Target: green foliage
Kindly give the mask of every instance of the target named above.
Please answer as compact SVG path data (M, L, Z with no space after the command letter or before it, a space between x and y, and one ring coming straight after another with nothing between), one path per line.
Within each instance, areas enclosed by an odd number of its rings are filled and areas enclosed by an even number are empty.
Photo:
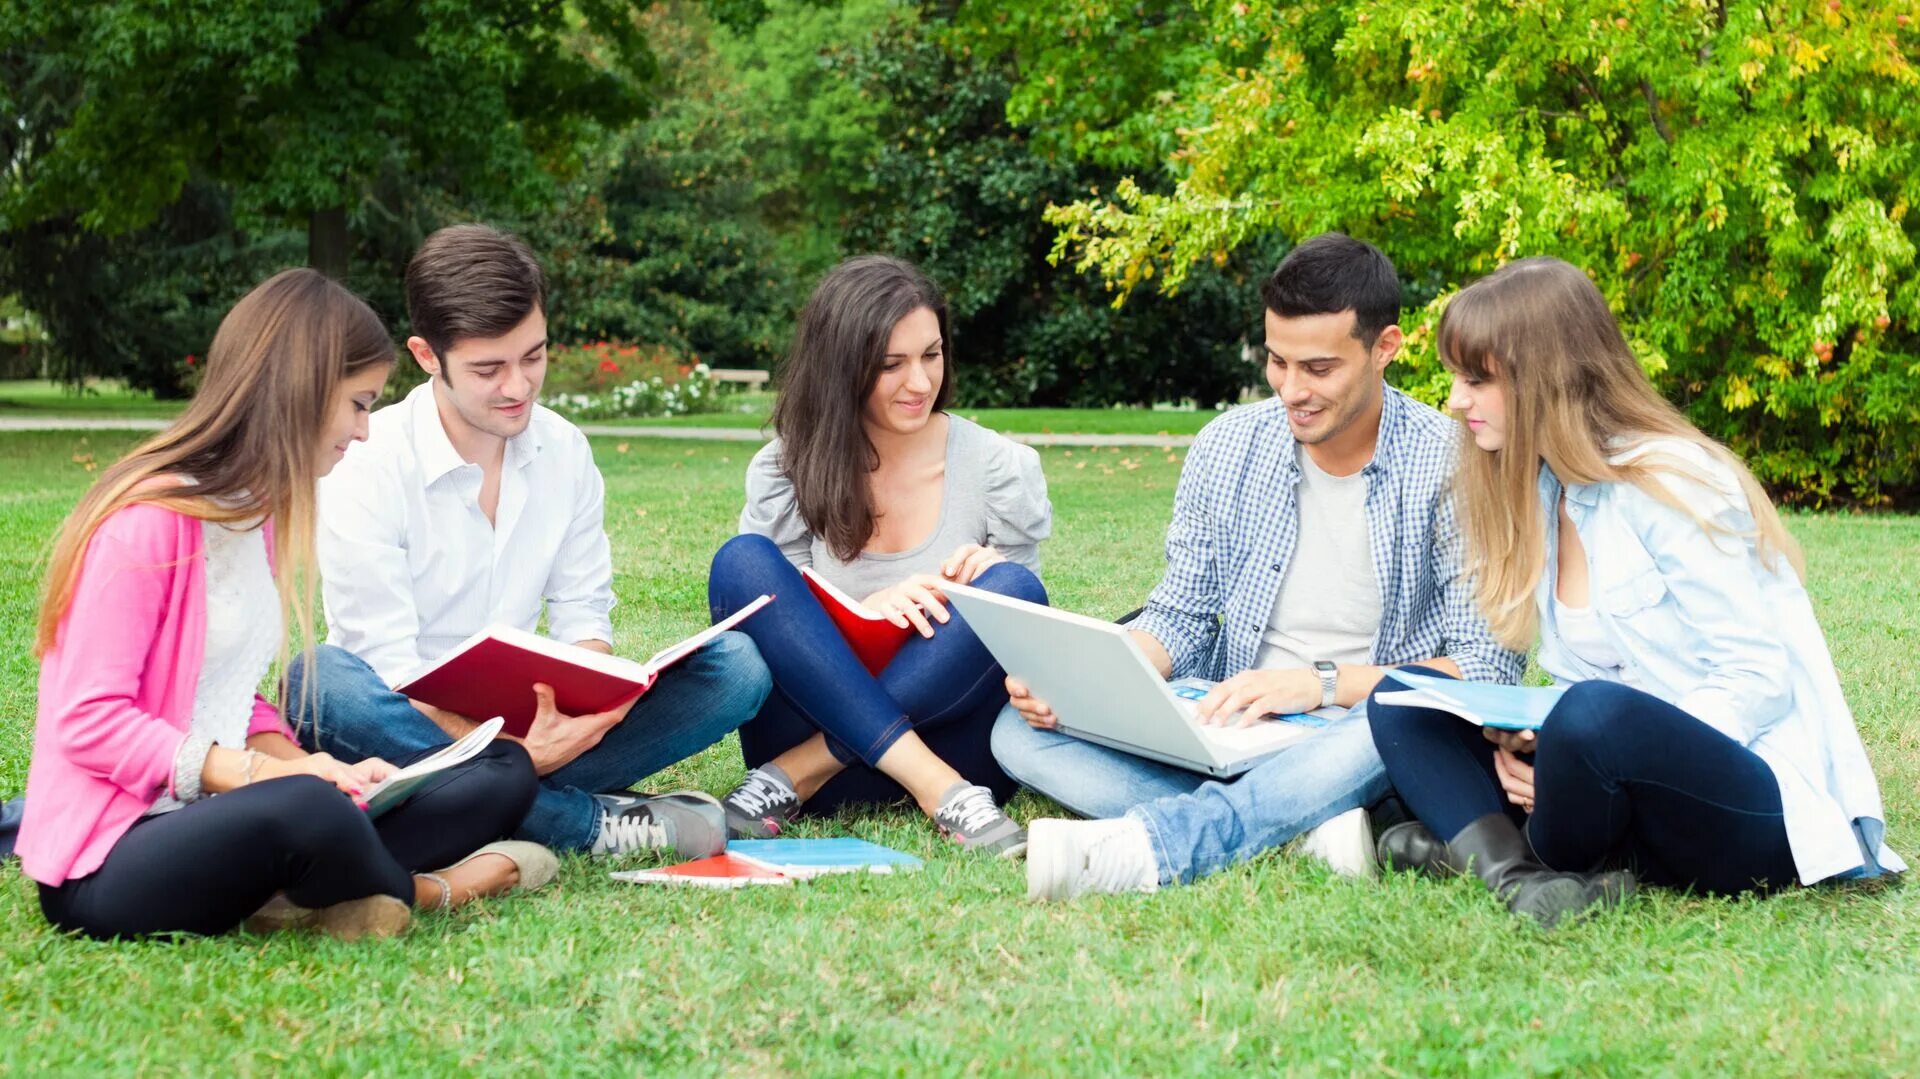
M164 395L182 393L182 357L205 349L219 316L249 285L277 270L307 257L355 282L396 329L405 328L398 283L405 260L426 232L446 222L541 209L599 131L643 114L652 59L627 5L605 0L531 6L499 0L316 0L154 5L133 0L77 5L0 0L0 142L0 290L15 292L46 324L59 370L69 377L116 376Z
M1611 301L1665 392L1752 463L1763 479L1805 502L1906 498L1920 489L1920 284L1912 272L1920 185L1920 33L1910 3L1874 5L1845 0L1795 6L1652 0L1568 4L1355 0L1324 4L1168 3L1154 9L1179 45L1165 56L1141 55L1127 23L1137 4L1090 0L1071 5L975 0L966 16L990 41L1055 43L1022 52L1021 115L1093 158L1159 162L1177 178L1170 190L1155 173L1052 210L1060 252L1121 290L1181 288L1191 272L1258 238L1341 229L1379 243L1414 281L1443 294L1517 256L1551 253L1588 269ZM1149 94L1106 94L1097 80L1108 58L1160 73ZM1410 382L1432 393L1431 306L1412 336Z
M567 185L560 208L531 219L525 231L546 260L554 283L554 326L568 340L615 339L646 342L718 367L769 367L785 337L802 283L783 271L779 246L761 208L766 168L757 151L767 140L756 101L736 70L712 48L714 29L692 6L666 3L641 16L640 24L661 63L660 106L648 119L596 146L578 178Z
M6 135L27 150L0 199L0 230L74 213L87 230L112 234L144 226L175 201L189 179L205 173L230 189L243 222L303 220L313 211L354 207L383 174L398 172L482 203L532 205L594 126L640 115L651 61L625 4L602 0L531 6L506 0L295 0L248 0L157 5L134 0L73 4L0 0L0 54L6 61L5 105L30 106L23 130Z
M164 399L188 394L191 355L204 354L227 307L258 280L301 258L301 237L281 230L253 240L233 228L222 192L205 183L193 183L149 225L114 237L71 227L71 222L40 222L6 235L0 246L0 278L11 282L48 333L53 374L73 384L92 374L125 379L134 389L150 391Z
M1258 371L1242 354L1259 316L1252 283L1263 270L1258 249L1199 272L1192 288L1178 298L1147 297L1116 309L1091 277L1058 271L1047 260L1052 239L1040 213L1047 204L1087 191L1107 177L1100 171L1042 151L1005 119L1012 77L1010 64L976 55L940 21L915 18L903 10L859 44L828 54L827 63L871 98L889 103L876 124L877 148L866 166L866 204L844 227L845 250L893 253L918 263L947 291L951 308L960 400L971 405L1098 405L1192 399L1205 406L1234 400Z

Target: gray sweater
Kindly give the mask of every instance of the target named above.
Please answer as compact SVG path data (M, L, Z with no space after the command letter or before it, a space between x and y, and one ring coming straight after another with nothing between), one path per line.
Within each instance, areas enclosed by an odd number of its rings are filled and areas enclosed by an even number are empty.
M895 553L863 553L850 562L839 561L801 518L792 485L780 464L780 439L768 443L753 457L746 474L746 503L740 517L739 532L767 535L796 566L809 566L845 593L860 599L918 573L938 574L940 562L962 545L972 543L993 547L1009 559L1039 572L1038 544L1051 533L1051 509L1038 454L1032 449L950 413L943 500L939 521L929 536L913 549Z

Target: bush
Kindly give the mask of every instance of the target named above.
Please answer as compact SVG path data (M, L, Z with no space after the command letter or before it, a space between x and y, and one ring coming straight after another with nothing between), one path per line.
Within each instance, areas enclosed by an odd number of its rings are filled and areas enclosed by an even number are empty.
M705 363L677 370L678 378L659 373L628 378L617 359L618 347L599 343L599 348L567 349L571 365L577 367L580 354L601 356L593 364L588 389L570 390L543 389L541 403L577 422L582 421L683 415L723 411L735 390L731 385L714 382ZM635 367L658 364L657 356L640 360L636 349ZM577 372L569 371L566 377L577 384ZM594 386L593 377L605 380ZM550 352L550 379L553 366Z
M1197 5L1173 0L1091 0L1069 5L983 0L968 7L996 48L1020 51L1021 77L1011 108L1083 158L1158 162L1176 181L1158 172L1052 210L1060 248L1119 288L1172 287L1251 240L1340 229L1380 244L1420 291L1443 295L1519 256L1557 255L1587 270L1605 293L1661 389L1793 502L1885 504L1920 496L1920 280L1913 272L1920 235L1920 23L1895 6L1836 1L1803 5L1673 4L1658 0L1579 0L1544 10L1495 0L1439 5L1368 0ZM1404 379L1434 392L1431 336L1414 333ZM1168 47L1142 53L1132 27L1144 12Z

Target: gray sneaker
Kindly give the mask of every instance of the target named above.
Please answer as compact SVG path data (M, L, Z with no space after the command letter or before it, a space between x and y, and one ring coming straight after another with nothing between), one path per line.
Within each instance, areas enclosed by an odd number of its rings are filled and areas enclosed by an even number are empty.
M785 825L798 811L802 803L784 773L776 765L768 764L749 771L741 783L722 800L729 838L768 839L779 835Z
M681 791L660 795L616 793L594 795L602 809L599 833L589 853L596 855L616 855L642 851L670 850L685 861L712 856L724 850L726 839L726 815L717 799L701 791Z
M1027 833L996 805L992 792L987 787L957 783L947 791L933 818L942 834L967 847L1010 859L1022 857L1027 847Z

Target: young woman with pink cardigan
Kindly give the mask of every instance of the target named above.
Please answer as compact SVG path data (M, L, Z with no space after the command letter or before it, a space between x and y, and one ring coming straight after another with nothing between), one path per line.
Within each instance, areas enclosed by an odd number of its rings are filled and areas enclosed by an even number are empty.
M312 625L314 485L366 431L366 414L384 385L395 353L379 318L350 292L314 271L293 269L260 284L226 315L209 353L202 389L179 421L106 471L64 524L53 549L36 645L42 661L34 749L17 851L51 924L99 938L225 931L247 920L258 929L312 927L344 937L398 933L416 905L443 907L551 879L553 856L530 843L485 845L515 829L535 793L535 772L521 747L500 742L377 820L367 818L359 796L395 768L379 759L350 763L300 750L276 707L254 692L276 658L286 659L285 627Z

